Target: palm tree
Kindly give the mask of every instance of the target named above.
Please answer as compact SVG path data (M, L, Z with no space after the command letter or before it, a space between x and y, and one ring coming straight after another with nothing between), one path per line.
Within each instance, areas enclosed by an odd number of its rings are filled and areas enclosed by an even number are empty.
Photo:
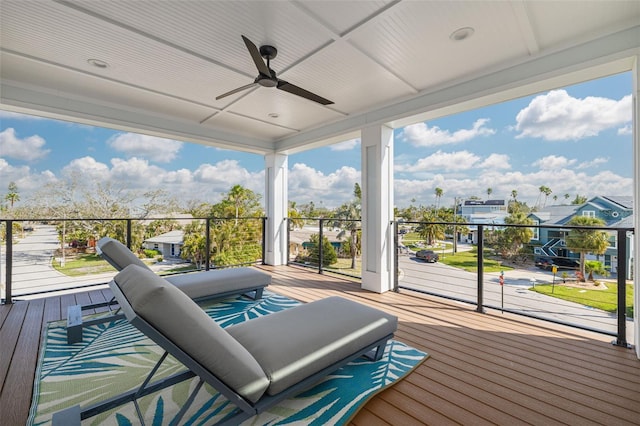
M304 225L304 220L302 216L296 207L296 201L290 201L289 203L288 216L288 220L291 225L291 229L293 230L297 228L301 229Z
M570 196L570 194L566 193L564 195L565 200L569 200Z
M585 257L586 253L603 254L609 246L609 236L605 231L593 229L571 229L566 237L565 242L568 249L575 252L579 252L580 256L580 271L584 280L585 271ZM590 227L601 227L605 225L604 221L598 218L583 216L575 216L566 223L571 226Z
M358 231L361 227L360 218L361 220L361 207L359 201L352 201L352 202L344 204L335 212L334 217L336 219L342 219L334 221L334 226L342 229L336 237L341 238L348 232L350 233L350 242L349 246L351 259L351 269L356 269L356 262L358 242L357 239Z
M552 192L552 191L549 187L545 186L543 192L545 196L544 203L543 202L543 207L546 206L547 199L548 197Z
M443 190L441 188L437 187L435 188L436 204L436 209L438 209L440 200L443 194Z
M518 191L514 189L514 190L511 191L511 197L512 197L514 202L517 201Z
M493 190L490 186L489 189L488 187L486 191L487 195L488 200L489 199L493 191Z
M422 218L422 222L426 222L421 225L419 229L420 236L425 239L425 241L429 246L433 245L436 240L440 239L444 239L445 235L444 229L444 225L433 223L441 220L437 213L433 211L427 211Z

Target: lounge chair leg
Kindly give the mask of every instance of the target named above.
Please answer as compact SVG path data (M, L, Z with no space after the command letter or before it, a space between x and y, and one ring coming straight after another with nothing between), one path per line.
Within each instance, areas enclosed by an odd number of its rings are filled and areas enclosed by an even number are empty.
M259 288L255 290L254 300L256 300L261 299L263 296L263 288Z
M80 305L74 305L68 307L67 318L67 343L72 344L77 343L82 341L83 323L82 314L82 310Z

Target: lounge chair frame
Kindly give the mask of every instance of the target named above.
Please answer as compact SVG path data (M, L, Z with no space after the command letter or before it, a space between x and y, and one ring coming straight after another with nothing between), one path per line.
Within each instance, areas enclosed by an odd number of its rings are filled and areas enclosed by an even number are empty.
M144 423L136 401L137 399L178 383L198 376L200 381L184 405L169 424L177 425L190 406L203 383L207 383L219 392L236 407L231 413L218 424L226 426L235 425L269 409L283 400L299 393L317 382L324 377L363 355L374 361L381 360L388 340L392 338L393 334L388 335L327 367L275 395L264 395L255 404L241 396L216 377L207 369L167 338L158 330L144 319L137 315L114 280L109 285L120 305L126 319L165 351L163 355L139 388L122 394L105 401L83 409L77 405L54 414L52 421L53 426L80 426L81 421L129 402L134 402L139 420ZM187 367L188 371L178 373L148 385L152 377L169 354Z
M111 307L118 303L114 296L109 301L85 305L72 305L67 308L67 343L72 344L82 342L83 328L124 318L124 314L119 314L119 309L114 312ZM241 290L231 290L212 294L192 299L196 302L206 301L219 299L240 294L250 297L249 295L253 293L253 299L256 300L262 298L265 284L259 284L253 287L246 287ZM112 315L84 321L82 315L82 311L99 308L108 307ZM123 267L116 262L112 258L101 252L99 255L118 271L122 270ZM107 237L103 237L98 243L99 248L101 241L111 239Z

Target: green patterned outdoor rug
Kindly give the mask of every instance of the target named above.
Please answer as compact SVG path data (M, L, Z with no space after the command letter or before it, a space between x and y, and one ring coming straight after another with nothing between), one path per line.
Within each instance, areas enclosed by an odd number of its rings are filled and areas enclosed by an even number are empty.
M49 424L53 413L74 405L88 406L138 387L163 353L162 349L124 320L84 328L83 342L70 345L66 343L66 332L64 322L50 323L43 343L36 375L33 399L28 425ZM331 374L311 388L244 422L245 425L306 424L345 424L374 395L403 378L427 358L428 354L391 339L380 361L371 361L361 357ZM295 306L300 303L266 291L265 296L256 301L241 297L217 301L202 308L223 327ZM140 399L139 404L147 425L167 425L183 405L197 382L196 377ZM196 399L181 421L186 425L205 425L214 424L228 416L236 407L206 384L198 393ZM89 425L139 425L134 405L130 403L82 422ZM185 370L183 366L170 356L163 364L153 380Z

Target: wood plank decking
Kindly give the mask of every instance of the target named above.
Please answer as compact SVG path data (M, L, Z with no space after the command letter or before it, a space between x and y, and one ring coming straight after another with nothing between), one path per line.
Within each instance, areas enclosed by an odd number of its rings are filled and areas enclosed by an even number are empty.
M579 425L600 424L611 425L640 424L640 363L633 351L611 345L609 337L499 312L477 313L474 307L409 292L377 294L361 290L358 283L293 267L261 267L274 275L270 290L301 301L307 302L333 295L338 295L385 310L398 316L400 323L396 338L428 353L432 356L404 380L370 400L352 421L354 425L471 424L566 424ZM33 381L43 324L66 316L66 306L80 302L100 302L110 297L110 290L92 290L68 295L19 302L0 306L0 424L9 426L25 424L30 406Z

